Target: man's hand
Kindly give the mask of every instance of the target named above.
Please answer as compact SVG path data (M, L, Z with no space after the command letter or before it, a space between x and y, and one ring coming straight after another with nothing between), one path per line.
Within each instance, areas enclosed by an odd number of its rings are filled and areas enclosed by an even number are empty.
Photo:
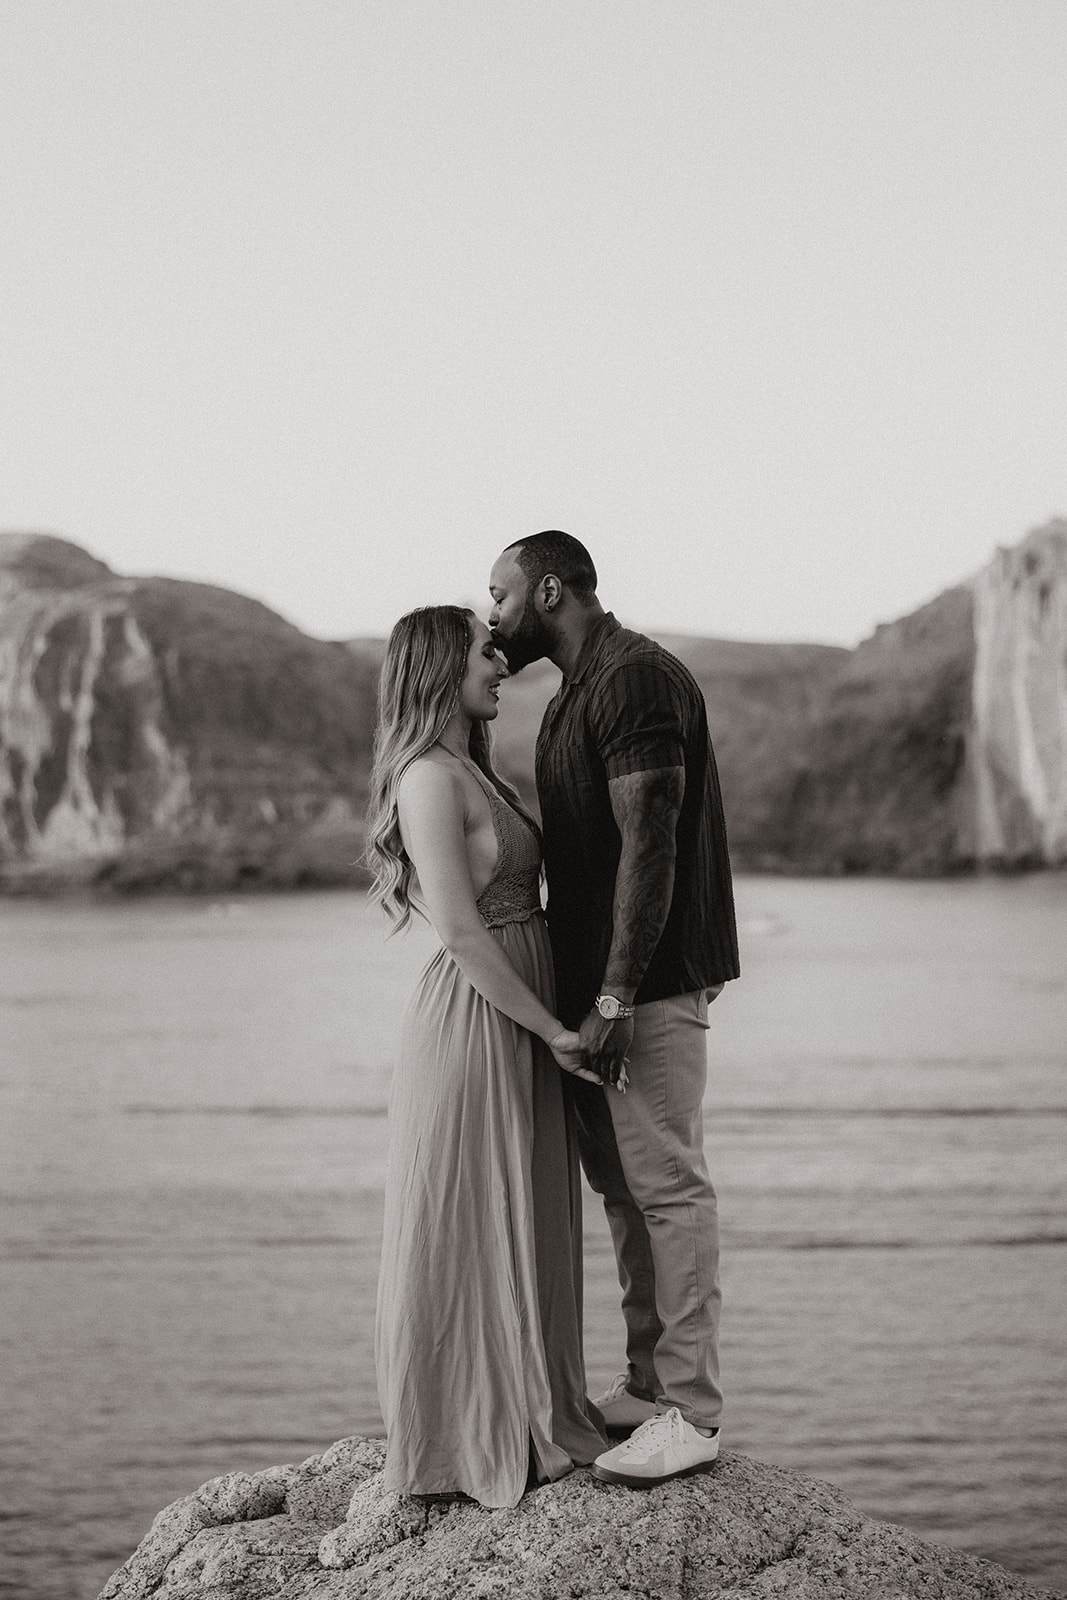
M583 1021L579 1035L579 1040L589 1066L599 1075L600 1081L624 1091L627 1080L627 1060L634 1033L634 1018L605 1019L595 1006Z
M597 1072L591 1069L585 1059L580 1045L578 1033L568 1030L563 1030L547 1042L550 1050L561 1069L591 1082L599 1084L603 1081Z

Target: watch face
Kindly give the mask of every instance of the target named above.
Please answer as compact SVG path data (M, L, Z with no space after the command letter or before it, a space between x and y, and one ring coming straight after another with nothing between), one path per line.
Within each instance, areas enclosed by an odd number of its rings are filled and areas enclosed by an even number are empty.
M597 1005L601 1015L607 1019L613 1019L619 1015L620 1002L613 996L598 997Z

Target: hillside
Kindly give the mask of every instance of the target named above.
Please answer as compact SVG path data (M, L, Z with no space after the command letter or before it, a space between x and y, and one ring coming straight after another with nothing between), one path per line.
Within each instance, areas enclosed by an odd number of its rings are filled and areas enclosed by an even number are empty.
M659 640L692 670L704 694L725 799L732 852L737 866L753 869L778 865L770 841L777 823L777 786L803 767L805 751L828 684L850 653L831 646L734 642L661 634ZM503 685L501 697L502 713L494 732L497 759L530 803L535 803L532 752L542 711L559 684L559 673L547 663L538 663Z
M85 884L122 889L212 890L357 883L381 639L324 642L309 638L265 606L224 589L163 578L123 578L70 542L44 535L0 534L0 889L12 892ZM1067 858L1067 525L1058 520L1002 551L978 574L850 650L811 644L764 644L663 635L662 642L690 666L705 695L722 780L734 860L738 869L792 872L937 874L977 868L1056 865ZM559 681L555 668L540 662L504 685L495 738L499 762L532 800L532 753L540 714Z

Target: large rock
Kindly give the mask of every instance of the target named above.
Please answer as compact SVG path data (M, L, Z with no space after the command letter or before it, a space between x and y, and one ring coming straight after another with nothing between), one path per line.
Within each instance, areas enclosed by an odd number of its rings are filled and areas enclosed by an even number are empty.
M0 534L0 882L8 889L81 880L128 888L228 888L357 881L376 678L375 670L341 645L313 640L257 602L212 586L156 578L122 579L78 547L45 535Z
M138 1550L107 1584L99 1600L411 1600L572 1600L771 1600L979 1600L1039 1600L1050 1595L997 1566L864 1517L832 1486L737 1455L727 1455L708 1473L641 1493L598 1483L586 1469L528 1494L515 1510L488 1511L463 1499L406 1500L382 1491L382 1444L357 1438L340 1441L322 1456L255 1475L230 1474L161 1512Z

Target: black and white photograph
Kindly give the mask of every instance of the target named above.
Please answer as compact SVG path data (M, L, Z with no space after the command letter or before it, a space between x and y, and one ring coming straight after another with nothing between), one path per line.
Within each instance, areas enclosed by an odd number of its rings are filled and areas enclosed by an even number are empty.
M0 0L0 1600L1049 1600L1067 1589L1067 7L1039 0Z

